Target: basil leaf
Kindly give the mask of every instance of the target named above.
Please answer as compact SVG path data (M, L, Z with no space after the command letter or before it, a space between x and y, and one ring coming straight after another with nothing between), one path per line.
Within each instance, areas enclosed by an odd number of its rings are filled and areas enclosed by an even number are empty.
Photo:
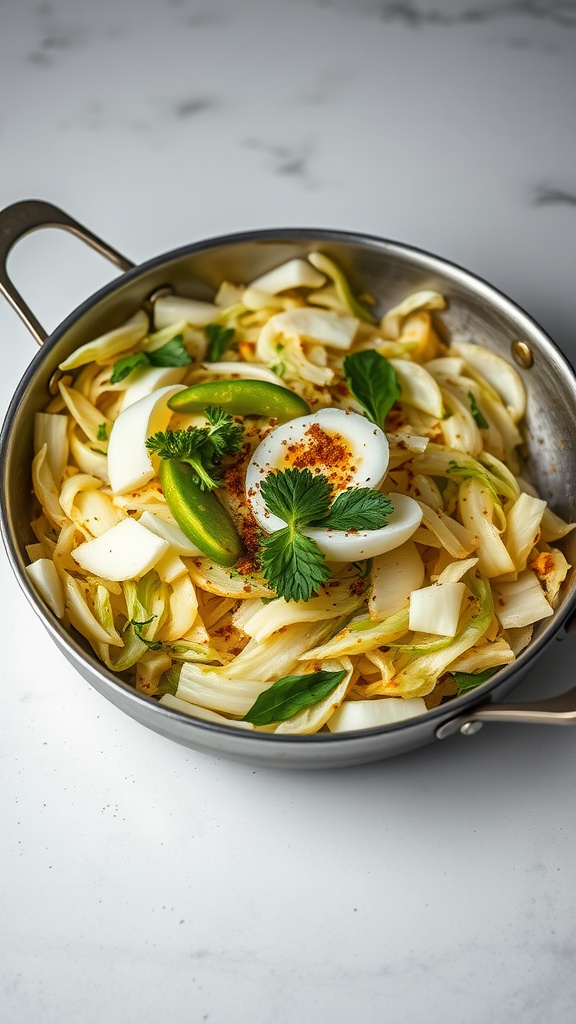
M303 709L316 703L328 695L344 678L346 674L345 670L333 672L321 671L303 675L286 676L277 681L260 695L243 719L260 727L289 719Z
M150 361L146 353L139 352L120 359L115 362L113 368L113 372L110 378L110 384L120 383L123 380L138 367L150 365Z
M349 389L358 402L363 406L370 420L384 429L386 416L401 394L401 388L393 366L372 348L345 356L343 367Z
M499 666L490 668L478 673L470 673L453 671L449 673L453 678L455 683L458 688L458 696L462 695L468 692L487 680L504 666Z
M207 361L215 362L220 360L222 356L229 348L233 347L231 343L235 332L234 328L227 328L222 325L215 323L211 323L206 326L205 330L209 340L208 350L206 356Z
M470 391L468 394L472 416L478 427L485 429L489 429L489 425L482 414L477 404L474 394Z
M356 489L341 492L336 498L327 516L311 525L340 530L344 531L380 529L386 525L386 521L393 511L393 505L390 498L380 492L367 488L354 488Z
M146 354L152 366L161 367L181 367L192 363L192 359L184 344L183 336L179 334L157 349Z

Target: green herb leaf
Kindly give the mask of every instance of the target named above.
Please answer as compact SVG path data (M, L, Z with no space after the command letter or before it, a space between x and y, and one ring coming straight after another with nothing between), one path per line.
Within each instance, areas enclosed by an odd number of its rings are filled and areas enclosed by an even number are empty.
M217 323L211 323L206 326L205 330L209 340L208 351L207 349L206 360L213 362L219 361L224 353L231 347L235 347L232 342L235 332L234 328L229 328Z
M337 496L328 514L317 523L312 524L322 527L341 530L364 530L379 529L385 526L388 518L393 513L393 505L390 498L380 492L367 488L359 488L343 491Z
M390 499L379 492L366 488L350 489L339 494L331 507L332 486L324 474L314 474L308 469L293 468L272 472L261 482L261 492L268 510L288 524L286 529L277 531L262 541L262 572L269 585L286 600L308 600L330 576L324 558L315 541L301 532L306 526L317 526L343 530L376 529L383 527L393 508Z
M449 673L453 678L455 683L458 688L458 695L462 695L468 692L487 680L504 666L499 666L490 668L478 673L470 673L454 671Z
M477 404L476 399L473 393L469 390L468 395L472 416L479 428L489 429L489 425L482 414Z
M210 406L205 409L204 413L208 421L207 434L207 443L211 445L215 457L220 457L226 454L236 454L243 445L243 434L241 425L235 422L232 415L220 407Z
M137 368L146 366L167 367L179 367L191 364L192 359L184 345L182 334L176 336L154 351L148 352L141 351L117 360L114 364L110 382L114 384L122 381Z
M384 429L386 416L401 394L401 389L394 367L372 348L348 355L344 359L343 367L349 389L358 402L363 406L370 420Z
M342 682L346 674L345 670L331 672L323 671L302 675L285 676L277 681L260 695L243 719L257 726L264 726L289 719L303 709L317 703L325 697Z
M331 575L326 566L324 556L314 541L307 537L291 525L264 538L262 545L262 574L272 588L287 601L306 601L319 591L320 587Z
M192 363L192 358L188 352L184 344L183 335L179 334L160 347L146 354L151 365L158 367L180 367L188 365Z
M297 527L306 525L328 514L333 487L323 474L314 475L309 469L292 468L271 473L262 481L261 492L268 509L284 521Z
M106 423L102 423L98 425L97 432L97 441L107 441L108 439L107 428Z
M176 695L179 683L179 679L182 667L181 665L173 665L160 678L156 692L156 696L162 696L166 694Z
M140 621L130 620L137 637L151 650L160 650L163 646L162 642L147 639L143 634L144 627L150 624L157 616L151 616L150 618L144 621Z
M212 490L221 484L221 474L218 468L218 464L223 455L236 453L242 445L242 427L235 423L232 416L219 407L210 407L205 410L208 426L175 431L169 430L161 431L147 438L146 447L164 460L173 459L190 464L195 473L195 482L204 490Z
M121 358L114 363L113 370L110 380L111 385L118 383L123 380L138 367L151 365L149 359L146 353L142 352L137 352L132 355Z

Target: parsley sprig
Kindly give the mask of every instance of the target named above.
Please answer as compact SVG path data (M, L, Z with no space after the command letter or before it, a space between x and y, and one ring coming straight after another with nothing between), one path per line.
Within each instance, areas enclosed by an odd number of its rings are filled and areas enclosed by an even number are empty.
M364 487L341 492L333 503L333 486L323 474L314 474L308 469L292 468L271 473L261 482L261 493L269 511L288 524L262 541L262 569L264 577L277 594L289 601L308 600L317 593L330 574L323 555L315 541L302 531L307 527L320 527L341 530L378 529L384 526L393 509L390 499L379 492Z
M224 455L237 453L242 445L242 427L235 423L231 415L219 407L207 407L204 413L208 422L206 426L186 429L160 431L146 440L146 447L164 460L175 459L189 464L195 472L195 482L204 490L212 490L221 485L222 479L218 463Z

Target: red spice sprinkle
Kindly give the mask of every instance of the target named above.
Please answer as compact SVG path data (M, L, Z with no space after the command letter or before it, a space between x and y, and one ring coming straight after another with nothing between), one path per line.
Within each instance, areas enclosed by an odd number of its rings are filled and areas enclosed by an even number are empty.
M319 424L315 423L309 427L300 441L296 441L286 446L285 461L286 466L302 469L307 467L317 473L323 472L333 485L342 490L352 482L358 467L350 462L352 453L344 437L340 433L324 431Z

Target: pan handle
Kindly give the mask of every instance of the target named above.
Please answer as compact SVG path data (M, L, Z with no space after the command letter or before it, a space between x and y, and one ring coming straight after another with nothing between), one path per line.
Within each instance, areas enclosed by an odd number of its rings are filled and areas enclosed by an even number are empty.
M24 235L41 228L61 228L72 233L124 271L132 269L135 265L101 239L57 207L47 202L36 200L25 200L11 205L0 212L0 291L13 307L28 328L40 346L46 339L47 333L29 308L12 282L7 271L7 259L12 248Z
M502 722L526 724L576 725L576 687L564 693L543 701L480 705L467 715L455 718L443 723L436 731L437 738L443 739L459 731L464 735L471 735L479 730L484 722Z

